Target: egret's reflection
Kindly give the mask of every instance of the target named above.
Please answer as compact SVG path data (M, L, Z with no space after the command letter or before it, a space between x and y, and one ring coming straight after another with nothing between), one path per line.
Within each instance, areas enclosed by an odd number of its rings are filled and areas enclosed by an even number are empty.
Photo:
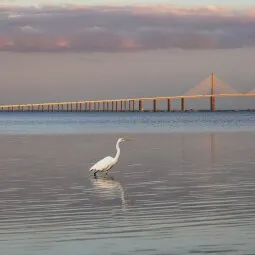
M92 186L94 190L100 197L107 198L113 198L120 197L121 201L122 209L125 210L126 210L127 202L125 198L125 193L123 188L119 181L115 180L113 177L109 176L103 176L105 177L101 177L91 178L91 180Z

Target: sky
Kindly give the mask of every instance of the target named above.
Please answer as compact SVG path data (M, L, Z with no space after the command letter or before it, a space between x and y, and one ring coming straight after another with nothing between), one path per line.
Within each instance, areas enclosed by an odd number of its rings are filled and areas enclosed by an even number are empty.
M34 4L57 4L70 3L74 4L95 5L117 5L146 4L146 5L153 4L173 4L193 6L200 5L215 5L234 6L243 8L244 7L251 6L255 6L255 0L231 1L233 0L180 0L176 1L170 0L118 0L68 0L70 1L64 0L2 0L3 3L7 3L9 4L11 3L23 5Z
M123 5L117 4L113 1L72 1L73 4L59 5L68 1L50 1L0 0L0 63L0 95L2 104L84 100L155 96L181 95L205 78L213 71L221 78L240 92L247 92L255 88L255 79L253 70L255 51L255 1L234 1L240 4L234 4L229 1L159 1L140 1L122 1ZM246 108L255 108L255 100L238 100L224 101L225 107L231 107L235 105ZM30 3L44 3L44 6L30 7Z

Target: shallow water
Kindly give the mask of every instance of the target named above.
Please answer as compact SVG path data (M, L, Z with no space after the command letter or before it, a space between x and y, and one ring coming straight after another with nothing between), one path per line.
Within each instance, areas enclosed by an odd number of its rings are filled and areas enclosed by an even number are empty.
M83 135L0 135L0 195L0 240L1 254L16 255L25 255L34 254L43 255L70 254L74 255L95 254L154 254L254 254L255 248L255 157L255 132L241 132L213 133L204 133L136 134L130 133L121 136L129 137L132 141L121 144L121 155L119 164L114 168L108 178L101 177L95 179L88 175L89 166L101 157L115 153L115 142L119 135L113 134Z

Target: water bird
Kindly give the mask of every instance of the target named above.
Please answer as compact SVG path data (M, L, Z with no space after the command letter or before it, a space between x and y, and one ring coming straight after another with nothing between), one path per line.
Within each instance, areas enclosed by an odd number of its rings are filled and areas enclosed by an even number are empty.
M117 151L115 157L108 156L102 159L93 165L89 170L91 173L93 170L95 178L97 173L98 172L105 172L107 176L109 170L111 170L114 165L118 162L120 154L120 149L119 145L120 143L125 141L129 141L129 139L119 138L117 141L116 145L116 149Z

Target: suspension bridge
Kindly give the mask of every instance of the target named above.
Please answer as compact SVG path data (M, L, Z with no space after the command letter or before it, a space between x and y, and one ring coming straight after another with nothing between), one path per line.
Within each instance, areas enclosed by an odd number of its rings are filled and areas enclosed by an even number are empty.
M157 106L159 101L166 101L166 111L172 111L171 103L175 100L180 100L180 111L186 111L185 103L187 99L193 99L208 98L211 112L216 110L216 98L239 97L255 97L255 89L253 89L247 93L241 93L236 90L226 83L222 81L213 73L198 84L182 95L178 96L150 97L121 99L97 100L91 100L68 102L35 103L25 104L0 105L0 112L22 112L26 111L33 112L42 112L46 111L51 112L57 111L58 112L62 111L69 112L109 111L144 111L143 104L145 101L149 101L153 102L151 110L155 112L159 110Z

